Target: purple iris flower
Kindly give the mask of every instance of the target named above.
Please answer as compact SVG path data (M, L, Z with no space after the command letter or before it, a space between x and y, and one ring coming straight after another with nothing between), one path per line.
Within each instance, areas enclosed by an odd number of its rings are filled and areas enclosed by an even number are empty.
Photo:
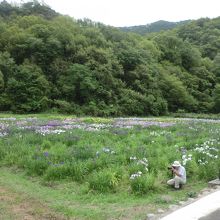
M49 156L49 153L48 152L44 152L44 156L47 157Z

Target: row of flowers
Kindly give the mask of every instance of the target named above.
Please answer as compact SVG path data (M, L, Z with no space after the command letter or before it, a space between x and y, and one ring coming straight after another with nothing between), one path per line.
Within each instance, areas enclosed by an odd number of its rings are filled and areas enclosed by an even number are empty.
M202 165L204 165L208 164L208 161L209 159L214 160L219 158L220 145L220 141L217 139L211 139L204 142L204 143L199 146L200 145L196 145L196 148L194 150L198 155L199 153L200 159L198 159L198 163Z
M188 154L188 152L186 148L182 147L181 146L180 151L182 155L182 164L185 165L190 161L193 159L193 154L197 159L197 163L201 165L205 165L209 163L210 159L211 160L219 159L220 147L220 140L218 139L209 139L203 143L199 145L200 144L196 144L194 148L191 150L192 154ZM179 148L178 145L175 145L176 148Z
M24 130L30 130L35 132L44 136L51 134L60 134L72 129L81 129L87 131L99 131L104 129L121 128L132 128L135 126L147 127L151 126L155 126L164 127L172 126L176 123L170 122L161 122L153 120L145 119L120 119L120 118L112 120L110 123L87 123L83 122L83 119L71 118L66 119L62 120L45 120L34 118L23 118L19 119L13 118L0 118L1 121L0 126L0 137L6 136L8 134L7 129L12 128Z
M1 123L0 124L0 138L8 134L7 129L12 126L19 129L28 130L34 130L35 132L45 136L49 134L60 134L65 132L71 129L82 129L88 131L98 131L103 129L118 128L132 128L135 126L140 126L144 128L151 126L158 126L162 128L173 126L177 123L182 122L188 123L189 121L192 123L197 122L220 123L220 120L198 119L189 119L185 118L179 119L173 119L160 121L155 118L145 118L147 119L139 118L117 118L113 119L107 123L85 123L83 118L69 118L61 120L47 120L39 119L35 117L31 118L23 118L17 119L13 117L9 118L0 118ZM165 131L157 132L153 131L149 134L152 136L157 136L166 135L171 132ZM194 127L189 125L189 129L197 129Z

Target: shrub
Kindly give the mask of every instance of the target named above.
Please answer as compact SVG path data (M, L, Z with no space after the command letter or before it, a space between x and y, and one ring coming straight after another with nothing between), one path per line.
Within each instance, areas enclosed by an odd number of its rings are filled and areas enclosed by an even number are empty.
M43 175L46 170L47 169L49 165L47 160L43 158L38 158L34 159L31 159L28 161L26 167L28 176L29 175L39 175L39 176Z
M57 107L59 110L59 112L64 113L70 113L74 111L73 107L72 106L69 102L62 100L54 100L54 103L53 103L55 107Z
M96 172L95 172L90 176L89 181L89 187L94 190L96 190L100 192L104 192L115 191L117 186L118 186L119 182L119 178L118 173L110 169L103 169L102 171Z
M49 149L53 146L52 145L51 141L47 140L43 140L43 141L42 145L41 145L43 149Z
M87 174L88 174L88 171L87 164L82 162L76 162L78 163L74 162L76 163L71 163L68 165L67 174L69 176L74 180L78 181L82 181Z
M188 161L186 164L185 169L186 167L187 176L192 177L192 178L198 175L198 170L199 170L198 166L196 162L192 160L193 161Z
M18 159L18 157L17 153L16 153L12 151L13 152L3 153L4 157L4 164L7 165L12 166L10 165L15 165Z
M66 137L64 141L64 142L68 147L78 144L76 143L80 140L80 136L74 135L70 135Z
M84 146L80 147L75 147L71 148L70 153L71 151L71 154L74 158L82 160L86 160L90 158L95 158L96 153L93 147L87 146Z
M129 173L130 175L139 171L143 172L141 173L146 173L147 171L144 165L135 163L132 163L129 167Z
M54 180L58 180L66 178L68 175L68 167L65 165L58 165L54 166L55 165L51 166L46 170L44 178L45 178L45 180L49 181Z
M118 164L122 162L123 158L117 157L119 156L115 154L105 153L101 153L100 157L98 159L102 167L107 167Z
M78 163L74 162L76 163L69 163L65 164L61 163L57 164L51 164L49 168L47 170L44 177L46 181L47 180L58 180L68 178L70 178L76 181L82 181L87 174L88 172L88 170L85 163Z
M103 162L97 158L93 159L90 159L86 161L87 168L89 173L90 173L95 170L97 171L104 167Z
M169 161L166 154L165 155L161 153L160 159L159 160L155 160L155 157L149 157L149 171L152 172L152 171L157 173L161 171L159 170L166 170L167 166L169 165Z
M147 194L147 193L156 191L155 178L153 174L151 173L152 174L147 174L136 178L131 180L130 179L130 184L132 192L136 194Z
M3 159L5 156L5 151L3 146L0 146L0 160L4 160Z
M200 165L198 172L198 174L199 178L204 180L209 181L216 178L218 175L218 169L217 162L209 162L208 164L204 165Z
M48 152L48 160L49 158L51 162L56 164L62 162L69 160L71 160L71 156L66 150L66 145L58 142L59 143L54 144ZM41 153L45 155L47 152L47 151L43 153Z

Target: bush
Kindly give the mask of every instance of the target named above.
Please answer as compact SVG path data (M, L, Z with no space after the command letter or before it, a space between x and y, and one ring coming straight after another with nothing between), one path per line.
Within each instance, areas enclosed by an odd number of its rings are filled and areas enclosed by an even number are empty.
M90 158L95 158L96 153L94 148L89 146L84 146L80 147L75 147L71 148L70 153L71 151L71 155L76 159L81 160L86 160Z
M87 174L88 174L88 170L87 165L86 163L80 162L76 163L75 161L75 163L71 163L68 165L68 169L67 174L69 176L74 180L78 181L82 181Z
M61 163L57 164L51 164L49 168L47 170L45 174L45 180L49 180L47 181L54 180L58 180L68 178L70 178L76 181L82 181L87 174L88 172L88 168L87 170L86 164L82 163L68 163L66 164Z
M146 194L150 192L153 192L157 190L155 183L155 178L153 174L151 173L152 174L147 174L136 178L132 180L130 180L130 184L132 192L136 194Z
M119 182L119 178L120 178L116 171L114 171L110 169L103 169L102 171L96 172L91 175L89 179L89 185L90 189L96 190L100 192L104 192L115 191L117 186L118 186Z
M108 167L109 163L109 161L107 161L107 157L108 156L104 155L106 157L102 157L100 160L100 158L90 159L85 162L87 166L88 172L90 173L94 171L98 171L104 168ZM103 159L106 158L106 160Z
M190 176L188 177L192 178L198 175L198 173L199 169L197 164L196 162L192 160L193 161L188 161L185 167L186 168L187 176Z
M218 169L217 162L209 162L208 164L204 165L200 165L198 173L199 178L204 180L209 181L218 177Z
M2 146L0 146L0 160L3 160L6 154L5 153L4 147Z
M70 147L77 144L77 143L80 139L80 136L74 135L70 135L66 137L64 141L65 144L69 147Z
M54 106L59 109L58 111L62 113L71 113L75 110L74 109L70 103L66 101L62 100L54 100Z
M55 165L51 166L46 170L45 177L44 175L45 180L49 181L54 180L60 180L65 178L68 177L68 167L65 165L58 165L54 166Z
M4 158L2 156L2 160L3 158L4 160L4 164L7 165L11 166L12 164L12 166L15 165L18 159L18 155L14 152L6 152L8 153L3 153Z
M144 165L142 164L132 163L129 167L129 175L131 175L139 171L143 172L141 173L146 173L147 170L146 170Z
M38 159L33 159L28 161L27 164L26 168L27 170L27 174L30 175L39 175L39 176L43 175L46 170L47 169L49 165L47 160L43 158L36 158Z
M52 147L52 143L48 140L43 140L43 141L42 145L41 145L44 150L46 149L50 149Z

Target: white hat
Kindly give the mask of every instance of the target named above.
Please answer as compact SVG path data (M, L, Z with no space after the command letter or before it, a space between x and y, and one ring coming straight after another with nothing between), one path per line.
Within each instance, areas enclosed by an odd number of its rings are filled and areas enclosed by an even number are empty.
M180 162L178 161L174 161L174 164L173 162L172 166L177 167L181 166Z

